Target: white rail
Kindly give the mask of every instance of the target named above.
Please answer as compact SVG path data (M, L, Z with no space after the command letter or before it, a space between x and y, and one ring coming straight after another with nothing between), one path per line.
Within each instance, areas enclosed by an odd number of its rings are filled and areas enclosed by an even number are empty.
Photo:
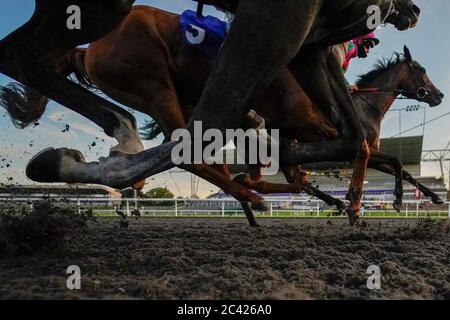
M52 201L66 203L76 207L79 212L90 210L97 214L103 215L114 214L119 210L130 216L137 210L143 216L173 216L177 217L188 216L242 216L243 212L239 202L231 198L217 199L152 199L140 198L136 199L130 198L125 199L119 198L51 198ZM404 200L401 212L397 212L393 209L391 201L379 200L368 200L362 202L366 209L363 209L362 214L367 217L419 218L426 216L445 218L450 218L450 201L438 206L432 205L429 200ZM270 208L267 212L257 214L261 216L276 217L325 217L337 210L328 207L320 200L307 198L286 198L265 198ZM31 209L35 203L49 198L32 197L28 198L0 198L0 205L29 205Z

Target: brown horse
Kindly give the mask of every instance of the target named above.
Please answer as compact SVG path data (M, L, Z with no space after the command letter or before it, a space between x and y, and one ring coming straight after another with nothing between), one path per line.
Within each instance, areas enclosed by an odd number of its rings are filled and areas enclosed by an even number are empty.
M331 113L334 124L339 124L344 138L327 144L304 145L288 144L283 146L287 151L286 163L299 163L339 159L346 160L353 159L357 154L357 169L350 193L357 198L361 191L368 153L363 130L356 115L337 62L329 57L327 44L339 43L370 31L367 21L371 17L367 12L368 5L379 5L382 21L394 24L400 30L405 30L416 25L420 11L410 0L348 0L337 2L330 0L288 0L281 2L270 0L209 0L205 2L237 12L236 19L230 32L193 116L193 120L202 120L205 128L218 128L222 130L239 125L256 97L272 82L283 66L293 59L308 76L301 79L303 86L327 115ZM94 120L113 136L118 124L116 107L92 96L52 73L54 58L72 46L98 38L116 25L123 17L132 1L91 1L83 0L50 2L46 0L36 0L36 13L29 22L0 43L0 70L12 77L29 85L65 105L86 113L93 106L99 106ZM33 159L29 166L30 172L45 172L47 181L72 181L101 183L116 186L125 186L142 178L172 167L170 155L172 148L178 143L174 142L137 155L103 159L98 163L84 164L76 151L48 150ZM82 6L84 26L82 30L70 31L64 26L65 13L68 6L73 4ZM104 119L112 117L116 125L110 128ZM96 12L101 12L105 19L100 19ZM266 44L266 39L270 39L269 51ZM193 127L189 124L188 129L192 131ZM357 204L352 210L357 211Z
M62 64L66 74L73 70L85 84L93 83L105 93L123 104L147 114L157 121L168 140L175 129L186 127L192 113L192 106L197 103L208 77L212 62L200 53L184 44L182 40L178 15L168 13L154 8L137 6L116 31L91 45L88 50L78 49L68 55ZM405 50L406 59L404 64L399 60L366 75L360 83L361 88L378 86L379 77L388 78L393 81L385 83L391 91L368 92L371 96L361 100L362 91L354 96L358 115L363 123L366 131L371 152L370 166L396 175L396 207L400 207L402 192L402 167L398 160L379 152L379 141L381 117L388 110L395 98L402 90L412 98L416 98L416 86L412 79L417 79L430 94L422 98L431 104L437 104L441 101L440 93L429 80L425 74L414 74L420 67L403 68L408 64L414 65L409 51ZM268 127L281 129L283 137L304 142L316 142L339 139L339 133L334 125L308 97L289 70L284 70L266 92L257 110L265 119ZM338 201L330 199L308 185L304 174L295 167L283 168L290 185L269 184L263 181L253 181L244 176L240 176L238 181L247 187L263 193L292 192L308 191L324 199L329 203L340 205ZM405 172L404 177L417 186L420 185ZM435 198L426 187L420 186L425 193ZM393 69L397 64L403 67ZM372 106L379 109L375 112ZM256 173L253 178L259 177Z

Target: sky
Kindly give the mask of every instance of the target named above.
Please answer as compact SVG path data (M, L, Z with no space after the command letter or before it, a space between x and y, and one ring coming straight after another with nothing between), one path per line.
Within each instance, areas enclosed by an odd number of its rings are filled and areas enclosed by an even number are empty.
M431 80L447 97L442 105L431 109L425 104L420 104L425 108L419 111L406 113L390 112L384 120L382 128L382 137L392 137L400 132L416 126L422 123L425 109L427 121L450 111L450 20L448 16L450 9L450 0L415 0L416 4L421 8L422 12L419 24L416 28L405 32L399 32L390 25L377 31L377 36L382 43L372 51L368 59L354 59L347 76L350 82L354 81L357 75L370 71L377 59L391 57L394 51L401 51L405 43L410 49L414 58L425 67ZM42 149L49 147L67 147L77 149L84 153L88 161L95 161L100 156L107 156L110 147L116 142L104 134L101 129L84 118L61 106L52 102L37 126L21 130L14 127L4 111L0 108L0 182L7 183L33 184L25 177L24 169L29 159ZM14 1L0 1L0 39L28 20L34 9L34 0L16 0ZM425 131L424 150L442 149L450 142L449 123L450 117L444 117L425 126L425 130L421 128L407 132L403 136L420 135ZM176 170L169 173L164 173L148 179L146 189L160 186L169 188L176 196L189 197L191 189L191 179L189 174ZM196 3L189 0L137 0L137 4L149 5L177 13L195 8ZM201 180L199 187L199 196L204 197L219 190L216 187ZM440 173L438 164L424 164L422 167L423 175L438 176ZM414 101L397 101L393 108L400 108L418 103ZM0 74L0 87L7 84L12 80ZM134 112L140 124L144 123L148 116ZM214 8L206 7L206 13L221 16ZM160 143L160 140L144 143L148 148ZM71 125L69 131L63 132L67 124Z

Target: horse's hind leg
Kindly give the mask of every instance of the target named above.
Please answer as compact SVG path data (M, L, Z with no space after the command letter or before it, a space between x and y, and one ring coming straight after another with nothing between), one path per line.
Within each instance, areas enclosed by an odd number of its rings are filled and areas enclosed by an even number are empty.
M107 135L117 138L120 144L129 140L131 136L136 136L137 130L135 119L130 113L76 85L55 72L58 63L67 51L78 45L94 40L102 36L114 28L128 12L133 1L113 0L107 3L82 0L67 1L63 0L51 4L47 1L37 1L36 11L30 21L20 28L0 41L0 72L24 84L29 86L59 103L86 117L104 129ZM84 28L78 32L70 32L60 20L67 17L66 11L68 6L73 4L80 5L82 9ZM104 23L100 25L96 22L104 16ZM142 144L141 144L134 152L142 151Z
M394 170L395 182L395 189L394 194L396 198L394 201L393 206L396 211L400 212L402 204L403 198L403 175L402 177L403 166L400 160L396 157L386 154L374 149L370 149L371 156L369 162L378 163L376 162L387 164L391 166Z
M263 180L263 176L261 174L261 166L255 165L250 165L249 168L248 173L242 173L236 176L233 180L246 187L256 191L262 194L268 194L291 193L301 193L307 185L307 175L300 174L296 175L288 176L293 179L288 179L288 183L274 183L268 182ZM282 168L283 172L287 168Z
M434 204L443 204L444 202L439 196L430 189L422 184L412 177L410 173L404 170L401 170L403 180L407 181L421 191L426 197L430 198ZM388 164L377 160L369 159L369 167L377 170L384 173L394 176L398 175L395 169Z
M430 189L419 182L415 179L413 177L410 173L402 169L402 173L403 179L419 189L426 197L431 198L432 202L437 205L444 204L444 202L439 196L439 195L434 192Z
M290 167L282 168L284 174L288 182L292 182L296 180L301 179L302 183L302 187L303 191L310 195L315 197L325 202L329 206L336 206L340 214L347 208L344 202L327 194L316 188L312 186L306 178L306 172L298 166L293 166L295 167Z
M267 182L262 180L261 171L261 166L253 165L249 167L249 174L244 173L236 176L234 180L247 188L254 190L262 194L293 193L299 193L304 192L321 200L331 206L336 206L341 214L346 208L346 206L344 202L329 195L312 186L308 181L308 174L298 166L286 167L282 167L281 169L288 183L289 184L280 184Z

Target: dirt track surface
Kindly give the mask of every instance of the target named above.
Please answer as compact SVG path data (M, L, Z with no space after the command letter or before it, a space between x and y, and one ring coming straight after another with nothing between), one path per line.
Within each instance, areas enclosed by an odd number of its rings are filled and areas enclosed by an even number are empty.
M264 227L259 230L251 230L244 219L207 219L152 219L130 220L129 229L119 229L117 220L105 220L91 226L90 231L67 243L57 252L36 254L29 257L0 259L0 297L4 299L70 299L74 298L101 299L263 299L365 299L369 298L410 299L450 299L450 239L448 222L419 223L415 221L393 220L369 220L365 227L351 228L345 220L259 220ZM69 265L80 265L82 272L82 290L72 292L66 288L66 270ZM379 265L383 276L381 291L367 290L367 268L371 265Z

